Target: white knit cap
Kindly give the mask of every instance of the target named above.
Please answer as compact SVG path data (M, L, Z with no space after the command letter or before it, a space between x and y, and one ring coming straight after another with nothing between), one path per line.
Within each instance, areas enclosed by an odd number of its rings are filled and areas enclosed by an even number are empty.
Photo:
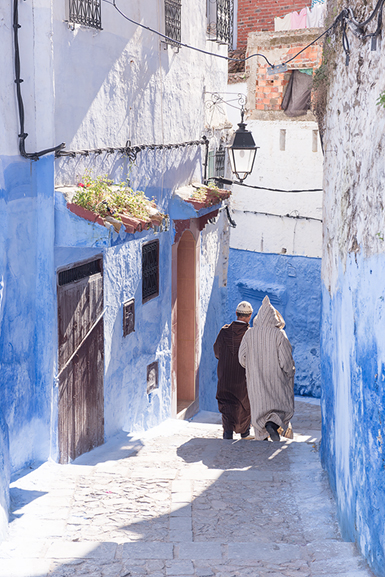
M251 314L253 313L253 309L250 303L246 301L243 301L239 303L236 309L236 313L247 315Z

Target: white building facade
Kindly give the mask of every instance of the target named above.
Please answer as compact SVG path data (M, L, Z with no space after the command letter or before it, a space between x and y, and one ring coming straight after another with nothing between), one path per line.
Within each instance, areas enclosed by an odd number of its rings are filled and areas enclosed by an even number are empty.
M247 129L251 131L258 150L252 173L242 185L234 185L231 205L237 226L231 229L229 263L229 309L235 309L237 302L243 298L251 302L256 313L266 293L285 319L287 335L292 343L296 365L295 390L297 394L319 397L321 393L320 344L321 288L323 154L316 120L311 109L301 111L294 116L289 116L280 108L291 76L296 70L311 76L320 63L322 46L315 44L290 63L283 73L270 74L265 58L254 56L247 61L245 73L229 75L226 98L231 104L226 111L234 126L240 121L239 110L234 109L238 95L246 95ZM258 32L249 34L247 55L264 54L271 64L279 64L305 47L319 35L319 28L278 32Z
M0 536L5 530L9 502L8 487L10 474L30 463L51 458L65 462L78 454L78 439L89 436L85 451L122 429L129 431L147 428L172 415L187 416L207 404L204 376L209 372L212 391L215 359L206 345L221 327L227 268L228 223L222 204L197 210L175 193L179 188L204 179L207 147L217 147L217 139L228 138L225 123L207 123L204 92L226 88L227 68L227 43L208 38L206 0L151 0L126 4L76 0L18 0L1 10L0 42L7 50L1 64L4 128L0 135L0 183L4 225L0 234L1 253L0 332L1 349L0 412L0 448L2 467L0 487ZM118 232L104 222L90 222L68 210L67 202L86 173L95 178L105 175L116 183L128 181L134 190L142 190L166 216L160 226ZM92 369L100 385L91 402L97 405L90 422L84 422L63 392L70 386L75 390L90 358L97 359ZM68 435L69 419L79 431L76 439ZM185 363L189 377L183 381L177 377ZM146 294L145 279L149 273L154 285Z

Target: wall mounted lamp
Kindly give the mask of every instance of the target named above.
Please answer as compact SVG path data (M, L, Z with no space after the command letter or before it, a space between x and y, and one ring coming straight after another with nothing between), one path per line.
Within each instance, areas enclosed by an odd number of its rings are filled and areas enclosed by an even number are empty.
M228 151L231 169L241 183L244 181L248 175L252 172L256 154L259 147L256 146L251 132L246 129L246 125L244 122L244 109L242 106L241 113L241 121L238 125L239 128L235 132L232 143L227 147Z

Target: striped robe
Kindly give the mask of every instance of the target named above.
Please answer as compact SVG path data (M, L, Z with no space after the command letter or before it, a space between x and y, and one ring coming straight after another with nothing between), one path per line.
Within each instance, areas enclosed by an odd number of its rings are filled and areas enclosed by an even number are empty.
M246 380L251 409L251 423L254 428L256 439L261 440L269 436L265 427L267 421L272 421L286 431L294 412L294 379L295 367L290 343L283 328L286 324L279 312L272 306L268 297L266 295L253 323L253 328L249 329L244 336L239 349L239 363L246 368Z
M238 358L238 350L243 336L248 329L249 325L244 322L234 321L229 325L225 325L219 333L214 346L214 353L219 362L217 370L218 375L217 398L219 411L222 413L222 423L225 431L233 431L237 433L246 433L250 426L250 406L247 392L245 370L239 363Z

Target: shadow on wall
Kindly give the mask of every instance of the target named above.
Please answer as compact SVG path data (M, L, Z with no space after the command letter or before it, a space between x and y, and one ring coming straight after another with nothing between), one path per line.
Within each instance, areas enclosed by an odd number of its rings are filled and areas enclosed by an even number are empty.
M10 469L9 446L8 427L5 421L3 414L0 409L0 543L7 533L8 519L9 519L10 501L9 486L10 482Z
M83 156L74 158L68 157L63 157L56 160L56 179L58 183L72 185L77 184L75 180L79 178L87 171L91 171L92 175L107 174L116 182L123 182L128 179L131 187L135 190L143 190L148 198L154 197L159 210L165 213L169 213L169 204L173 191L186 183L201 180L201 164L205 154L203 146L195 146L185 148L154 150L146 149L138 153L137 160L132 165L127 158L119 154L112 155L105 153L98 155Z
M231 322L235 319L235 315L226 318L227 291L227 287L219 287L218 278L216 275L213 284L209 302L207 306L207 311L204 323L204 331L202 336L201 351L201 356L199 370L199 401L200 410L218 412L218 407L216 398L217 382L217 360L214 355L213 346L219 332L223 325Z
M253 318L257 314L263 298L267 294L273 304L283 316L286 323L285 330L293 348L293 356L296 364L295 387L295 394L320 398L321 392L320 347L321 285L321 259L295 256L258 253L230 248L228 284L228 308L233 311L241 300L248 300L254 308Z

